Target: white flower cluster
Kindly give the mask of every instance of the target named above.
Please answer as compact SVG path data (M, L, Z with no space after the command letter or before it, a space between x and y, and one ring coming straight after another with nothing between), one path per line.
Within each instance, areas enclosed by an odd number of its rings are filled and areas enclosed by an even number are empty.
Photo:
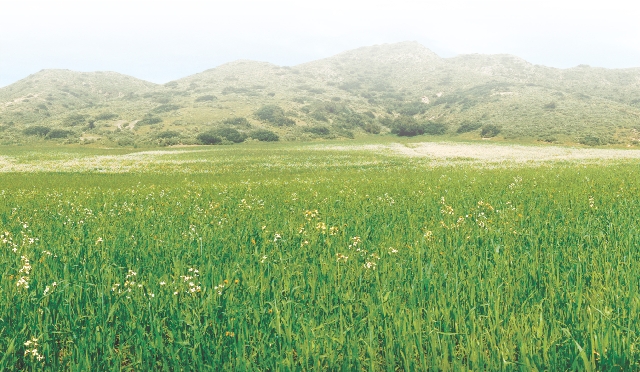
M38 346L39 346L37 338L34 337L24 343L24 345L26 348L24 353L25 357L29 356L39 361L43 361L45 357L41 355L38 350Z
M46 286L44 291L43 296L45 296L49 294L57 285L57 282L54 281L51 285L52 286Z
M29 281L30 277L29 276L32 269L32 267L30 264L29 259L25 256L21 256L22 266L20 270L19 271L20 274L24 274L19 277L17 282L16 284L18 288L27 289L29 288Z
M181 275L180 277L182 280L182 284L187 285L183 289L185 293L193 295L202 291L201 283L199 282L196 283L197 279L199 276L199 270L194 268L188 268L189 275ZM181 290L177 290L172 294L177 295L182 291Z

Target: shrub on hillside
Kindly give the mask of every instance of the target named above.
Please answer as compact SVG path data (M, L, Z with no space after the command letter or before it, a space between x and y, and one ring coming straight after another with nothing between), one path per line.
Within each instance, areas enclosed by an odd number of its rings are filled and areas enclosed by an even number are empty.
M318 121L328 121L328 119L325 115L324 112L318 110L314 110L316 111L311 112L310 117Z
M180 133L176 131L172 131L168 130L170 131L163 131L156 134L156 138L162 139L166 139L180 137Z
M538 140L541 141L549 143L557 142L557 138L555 136L551 135L542 135L538 137Z
M348 130L342 129L341 129L337 131L337 135L347 138L352 139L356 138L355 137L354 133Z
M86 122L86 116L81 114L73 114L68 116L68 117L64 119L63 124L66 126L73 126L84 125Z
M173 111L177 110L181 108L181 106L173 104L164 104L159 106L158 106L152 110L152 112L157 113L161 113Z
M309 127L304 129L305 132L308 132L317 135L321 136L325 136L330 134L330 129L326 127L322 126L317 126L313 127Z
M102 113L95 116L95 120L110 120L114 119L118 117L118 114L105 112L106 113Z
M195 102L200 102L213 101L217 99L217 97L213 95L203 95L205 96L201 96L195 99Z
M373 122L368 122L370 123L366 123L363 127L363 130L368 133L373 134L378 134L380 133L382 128L380 124Z
M250 133L250 137L259 141L270 142L274 142L279 141L279 136L275 133L271 131L267 130L257 130Z
M347 129L351 129L359 127L362 128L368 123L372 121L368 116L355 112L343 112L335 121L337 125L343 128Z
M415 102L407 103L399 107L398 112L403 115L410 116L421 114L425 112L427 107L426 106L423 102L419 101Z
M476 123L462 123L458 129L455 131L460 134L469 132L474 131L480 128L482 124Z
M232 118L228 118L223 121L223 124L240 127L248 128L252 127L250 123L246 118L242 117L236 117Z
M160 146L171 146L178 145L180 144L180 140L177 138L172 138L159 138L157 144Z
M270 123L277 126L291 126L295 125L295 121L287 117L283 109L276 105L264 105L256 111L255 115L259 120Z
M40 136L44 137L45 136L49 133L51 129L47 127L43 126L31 126L24 129L23 132L25 135L36 136Z
M405 136L410 137L424 134L425 132L424 124L418 122L412 117L402 117L395 120L391 123L391 132L399 136Z
M136 126L151 125L159 123L163 121L163 119L159 117L149 114L147 114L144 118L136 123Z
M127 137L120 137L122 138L118 138L116 142L118 146L125 147L129 146L133 146L135 145L135 141L131 138Z
M221 128L213 131L212 132L214 135L235 143L240 143L246 141L247 135L238 131L238 130L231 128Z
M344 90L351 92L361 88L361 83L357 81L348 81L350 82L345 82L338 86L338 88Z
M73 132L69 130L59 129L51 129L46 136L46 138L53 139L66 138L70 136Z
M492 124L489 124L482 127L481 133L481 137L485 138L489 138L497 136L501 131L501 128L497 126Z
M592 135L586 135L582 137L579 139L579 143L590 146L597 146L609 144L611 141L607 138L603 136L599 136L590 134Z
M439 123L434 123L430 122L425 124L424 125L424 134L433 135L443 135L445 134L447 130L447 126L445 124Z
M223 139L215 134L216 133L212 131L209 131L198 134L196 138L199 142L205 145L214 145L222 143Z

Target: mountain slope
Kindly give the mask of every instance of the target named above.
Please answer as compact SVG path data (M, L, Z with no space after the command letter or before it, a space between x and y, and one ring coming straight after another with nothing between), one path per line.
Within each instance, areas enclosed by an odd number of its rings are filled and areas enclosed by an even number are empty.
M355 49L327 58L291 67L283 67L264 62L236 61L162 85L158 85L112 72L81 73L63 70L44 70L0 90L0 142L5 143L27 143L53 137L64 138L65 142L90 141L127 145L148 143L153 144L198 143L200 133L213 131L224 140L229 130L256 137L256 131L268 131L286 140L373 135L390 131L399 135L431 134L469 138L491 137L508 140L518 139L595 145L613 143L636 144L640 127L640 68L613 70L583 66L564 70L535 65L510 55L463 55L452 58L442 58L414 41Z

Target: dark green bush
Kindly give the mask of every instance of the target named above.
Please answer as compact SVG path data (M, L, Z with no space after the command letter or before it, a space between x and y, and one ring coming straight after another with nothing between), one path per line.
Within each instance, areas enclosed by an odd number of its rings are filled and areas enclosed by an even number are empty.
M255 114L257 118L263 121L272 122L276 121L279 118L285 115L284 110L280 107L276 105L264 105L257 110Z
M158 145L163 146L168 146L179 145L180 143L179 139L175 138L159 138L158 141Z
M405 136L410 137L424 134L425 132L424 124L418 122L412 117L402 117L395 120L391 123L391 132L400 136Z
M118 138L116 142L118 145L119 146L125 147L128 146L134 146L135 144L134 140L131 138L125 137L121 137L123 138Z
M429 122L429 123L424 124L424 134L435 135L441 135L445 134L447 130L447 126L445 124L439 123L433 123Z
M295 121L287 117L286 116L284 110L280 107L276 105L265 105L258 109L255 114L258 119L272 124L278 126L291 126L295 125Z
M238 131L238 130L231 128L221 128L211 131L215 136L220 137L232 142L236 143L240 143L246 141L247 135Z
M322 126L318 126L314 127L310 127L303 129L307 132L321 136L325 136L330 134L330 129L326 127Z
M69 130L59 129L51 129L46 136L46 138L53 139L66 138L70 136L73 132Z
M203 95L205 96L201 96L195 99L195 102L202 102L209 101L213 101L217 99L217 97L213 95Z
M458 129L455 131L460 134L470 132L479 129L481 126L481 124L477 123L462 123Z
M135 124L138 126L147 125L151 125L159 123L160 123L164 120L162 118L149 114Z
M355 137L354 133L348 130L340 129L342 130L338 130L337 134L340 136L351 139L354 139Z
M579 139L579 143L590 146L596 146L605 145L609 143L609 139L595 135L585 135Z
M173 111L177 110L181 108L181 106L173 104L163 104L153 109L152 112L157 113L161 113Z
M338 87L340 89L347 91L353 91L358 89L361 87L361 83L357 81L353 81L349 82L345 82Z
M334 101L330 102L326 102L321 106L316 109L321 110L327 113L333 114L344 113L350 112L350 111L346 106L345 104L336 102L337 101ZM339 101L339 97L335 97L333 98L338 98Z
M279 136L275 133L271 131L267 130L256 130L250 133L250 137L257 140L267 142L272 142L279 141Z
M253 92L249 89L244 87L240 87L228 86L224 88L223 87L222 94L224 95L233 94L231 93L240 94L251 94L251 93L255 94L255 92Z
M43 126L31 126L24 129L23 132L25 135L36 136L40 136L44 137L45 136L49 133L51 129L47 127Z
M492 124L489 124L482 127L481 133L481 137L485 138L489 138L497 136L501 131L501 128L497 126Z
M209 131L198 134L196 138L199 142L205 145L213 145L220 144L223 140L222 138L218 136L212 131Z
M372 121L371 118L366 115L355 112L349 111L341 113L336 119L335 122L339 127L347 129L357 128L358 127L363 128L368 123Z
M379 117L378 120L379 123L389 128L392 128L394 124L394 122L391 118L387 117Z
M112 113L108 113L104 112L106 113L102 113L95 116L95 120L110 120L114 119L118 117L118 114Z
M228 118L223 121L223 124L228 125L247 128L250 128L251 126L250 122L245 118L243 117L235 117L233 118Z
M163 139L173 138L180 137L180 133L176 131L163 131L156 134L156 138Z
M157 103L164 104L168 104L170 101L171 103L172 98L170 95L169 97L163 96L158 96L154 98L153 97L153 101Z
M64 119L63 124L66 126L73 126L84 125L86 122L86 116L81 114L73 114L68 116L68 117Z
M415 102L407 103L398 108L398 112L403 115L410 116L421 114L425 112L427 107L426 106L423 102L419 101Z
M325 115L324 112L318 110L314 110L316 111L311 112L310 117L318 121L328 121L328 119Z
M366 123L363 128L367 133L375 134L379 134L381 132L381 128L382 129L380 124L373 122L368 122L370 123Z
M544 136L539 136L538 139L539 141L543 141L548 143L552 143L557 141L557 139L555 136L549 135L542 135Z

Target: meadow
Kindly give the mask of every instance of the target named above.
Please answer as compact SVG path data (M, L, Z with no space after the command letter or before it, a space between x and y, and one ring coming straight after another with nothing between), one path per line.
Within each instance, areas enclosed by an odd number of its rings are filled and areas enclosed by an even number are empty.
M638 159L493 163L484 165L465 158L434 162L432 157L404 157L387 151L329 148L318 150L317 145L251 144L159 151L62 147L38 150L16 147L0 148L0 333L0 370L346 370L639 370L640 355L639 312L640 180Z

